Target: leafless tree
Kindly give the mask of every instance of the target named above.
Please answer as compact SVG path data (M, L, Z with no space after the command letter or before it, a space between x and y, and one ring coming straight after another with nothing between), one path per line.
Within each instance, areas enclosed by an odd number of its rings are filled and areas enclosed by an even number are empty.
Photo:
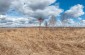
M45 23L45 27L48 27L48 24L46 20Z
M69 19L74 18L76 17L73 17L73 15L65 13L61 15L61 21L63 26L66 26L64 25L70 23L69 20Z
M49 26L50 24L53 28L56 24L56 17L52 15L50 18L49 22Z

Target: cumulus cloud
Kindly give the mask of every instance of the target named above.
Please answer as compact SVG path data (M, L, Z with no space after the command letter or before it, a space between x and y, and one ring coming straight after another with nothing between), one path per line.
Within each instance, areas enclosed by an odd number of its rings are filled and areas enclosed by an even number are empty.
M57 0L17 0L19 1L15 0L12 4L12 7L15 8L20 12L30 17L37 18L41 17L42 18L44 19L50 17L48 16L53 15L57 16L64 10L61 9L57 6L49 6Z
M70 8L70 10L68 10L64 13L68 14L73 17L81 17L79 16L84 15L84 11L83 10L84 6L79 4L76 5Z
M74 6L69 9L70 10L64 11L66 12L62 15L61 19L62 17L62 22L64 23L68 23L68 19L75 18L80 18L80 16L84 15L84 11L83 10L84 6L82 5L78 4Z
M12 20L7 19L5 15L0 15L0 23L3 23L12 22Z
M85 20L81 20L81 23L85 24Z
M38 26L38 22L37 21L35 22L33 21L37 19L33 18L31 19L24 17L12 17L4 15L0 15L0 27L27 27L34 26Z
M0 0L0 14L6 14L6 13L8 10L10 6L12 1L10 0Z

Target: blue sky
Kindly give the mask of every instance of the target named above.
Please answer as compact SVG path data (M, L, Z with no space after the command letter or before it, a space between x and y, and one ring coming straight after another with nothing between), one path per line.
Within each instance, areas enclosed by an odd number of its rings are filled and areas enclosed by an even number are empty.
M68 25L70 25L71 25L82 22L80 25L84 24L85 22L85 0L40 0L42 1L38 0L18 0L20 1L14 0L10 0L6 2L6 0L0 0L0 9L1 7L0 12L0 19L1 17L0 22L0 27L4 26L8 26L9 25L6 25L10 23L12 27L13 25L13 27L16 26L14 27L19 26L25 26L23 25L31 26L29 25L30 21L33 22L32 26L33 25L36 25L36 24L33 24L36 22L37 24L38 26L39 21L38 23L37 17L38 18L40 17L44 19L45 22L47 20L48 23L50 19L49 20L50 16L55 16L56 18L57 19L58 19L59 22L57 22L57 20L56 19L57 25L58 23L60 26L62 22L62 24L67 22L68 23L72 23ZM55 6L56 3L58 7ZM2 18L2 17L4 17L3 21ZM60 18L63 17L64 14L64 18ZM10 20L11 22L9 22ZM65 24L67 25L69 24ZM44 22L43 23L44 25Z
M69 9L71 8L69 7L75 6L73 5L79 4L83 5L85 7L85 0L58 0L54 3L59 3L59 7L65 10L65 11ZM83 19L85 19L85 14L80 17ZM84 10L85 13L85 8L82 10Z
M60 9L61 8L65 10L71 9L69 8L77 4L83 4L81 5L85 6L85 0L58 0L55 2L59 2ZM85 7L84 10L85 12Z

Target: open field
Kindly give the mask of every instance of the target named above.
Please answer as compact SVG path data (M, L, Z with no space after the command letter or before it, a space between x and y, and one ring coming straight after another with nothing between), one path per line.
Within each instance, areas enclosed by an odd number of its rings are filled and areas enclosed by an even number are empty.
M37 28L0 28L0 55L85 55L85 28L53 28L55 29L49 28L39 28L41 29Z

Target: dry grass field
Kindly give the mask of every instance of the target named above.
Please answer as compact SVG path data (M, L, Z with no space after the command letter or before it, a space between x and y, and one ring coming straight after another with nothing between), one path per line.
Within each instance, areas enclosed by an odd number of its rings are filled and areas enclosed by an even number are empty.
M0 28L0 55L85 55L85 28L53 28L55 29L49 28L39 28L41 29L37 28Z

